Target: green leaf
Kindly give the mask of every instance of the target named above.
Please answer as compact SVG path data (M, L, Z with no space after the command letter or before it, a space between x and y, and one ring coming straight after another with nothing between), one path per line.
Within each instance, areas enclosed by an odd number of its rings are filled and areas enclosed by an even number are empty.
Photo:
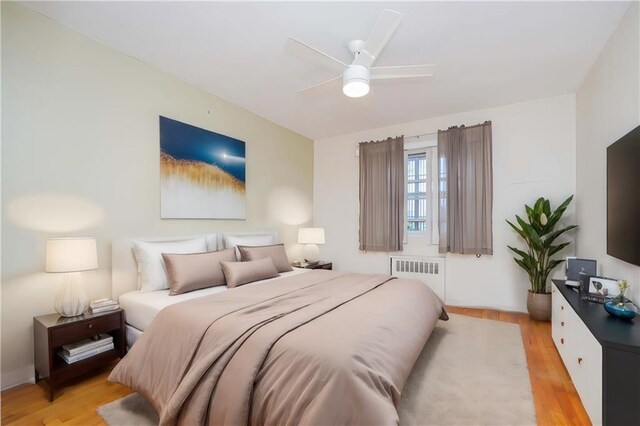
M530 223L532 223L534 220L534 212L532 208L527 205L525 205L525 211L526 211L529 222Z
M530 255L522 250L516 248L511 246L507 246L508 248L519 255L523 258L531 257L530 256Z
M568 206L571 202L573 198L573 194L561 204L551 215L546 226L546 233L547 233L553 230L555 226L561 218Z
M530 282L533 278L533 276L534 272L530 270L526 264L521 260L516 258L514 258L515 262L523 269L524 269L527 274L529 276Z
M543 206L545 199L542 197L541 197L537 199L535 204L534 206L534 210L538 219L543 212Z
M526 240L526 235L523 230L519 228L511 222L508 220L505 221L521 236L521 237Z
M530 247L538 251L543 249L542 243L538 234L533 227L529 224L523 221L520 217L516 216L520 225L521 225L526 236L526 240Z
M543 212L548 218L551 214L551 210L550 203L548 199L545 199L543 205Z
M577 225L571 225L551 233L545 238L543 243L546 248L550 247L554 240L561 235L566 232L572 229L577 228Z
M559 265L565 262L563 261L565 260L552 260L544 271L546 275L545 278L546 278L551 271Z
M563 249L571 244L571 242L566 242L558 245L553 246L549 246L548 257L550 257L557 253Z

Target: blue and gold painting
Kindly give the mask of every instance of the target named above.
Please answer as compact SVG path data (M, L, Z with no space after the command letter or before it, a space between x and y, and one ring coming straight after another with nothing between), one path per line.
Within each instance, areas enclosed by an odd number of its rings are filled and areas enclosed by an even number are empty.
M207 130L164 117L160 116L160 146L161 218L233 219L246 219L246 169L245 142Z

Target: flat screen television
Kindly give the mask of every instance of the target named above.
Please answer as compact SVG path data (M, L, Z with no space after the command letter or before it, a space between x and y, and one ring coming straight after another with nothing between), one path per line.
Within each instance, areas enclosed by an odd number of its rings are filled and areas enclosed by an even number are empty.
M640 266L640 125L607 148L607 254L632 264Z

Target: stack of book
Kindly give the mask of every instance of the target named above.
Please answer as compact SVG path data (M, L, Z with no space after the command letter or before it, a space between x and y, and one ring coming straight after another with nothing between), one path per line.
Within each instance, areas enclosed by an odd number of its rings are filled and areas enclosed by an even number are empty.
M119 305L116 301L109 299L98 299L91 302L90 305L91 313L102 313L111 311L119 309Z
M114 349L113 337L108 334L101 334L91 339L87 339L71 344L63 346L61 351L57 353L66 363L71 364L101 353Z

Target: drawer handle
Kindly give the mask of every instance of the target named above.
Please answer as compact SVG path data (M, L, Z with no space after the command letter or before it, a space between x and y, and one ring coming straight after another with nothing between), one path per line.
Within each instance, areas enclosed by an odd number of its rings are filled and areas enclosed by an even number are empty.
M564 326L564 322L561 322L561 326Z
M579 357L578 360L578 364L581 365L583 360L584 359Z
M561 340L561 344L564 344L564 338L559 339Z
M93 327L93 325L91 322L88 327L91 328Z
M564 306L561 305L561 310L564 310Z

